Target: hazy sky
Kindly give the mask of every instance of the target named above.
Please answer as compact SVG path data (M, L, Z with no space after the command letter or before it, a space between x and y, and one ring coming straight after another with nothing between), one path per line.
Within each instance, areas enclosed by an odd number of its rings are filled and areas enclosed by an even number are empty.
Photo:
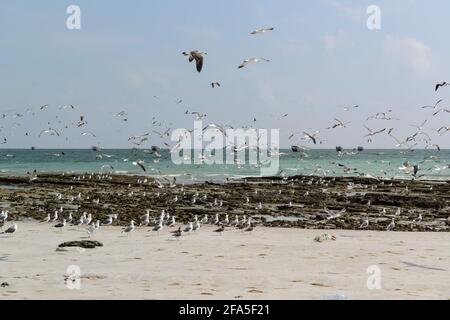
M432 118L432 110L422 110L420 106L434 103L441 97L450 109L450 86L434 93L434 83L450 79L449 0L348 1L344 0L222 1L146 1L81 0L75 1L49 0L31 1L16 0L0 2L0 80L1 94L0 111L8 115L0 121L0 138L7 137L8 143L2 148L37 147L88 147L99 144L105 147L129 147L128 136L152 130L153 117L174 128L193 128L193 117L184 114L186 110L208 113L205 121L240 126L252 124L254 116L260 128L280 128L282 146L308 143L298 138L288 141L289 133L312 129L320 130L324 147L364 145L368 148L394 147L394 140L385 134L375 137L372 144L365 143L363 123L374 129L395 127L394 135L403 138L414 132L413 124L419 124L426 118L431 119L426 127L433 141L444 147L450 148L450 133L440 137L432 130L450 124L450 113L444 113ZM207 52L203 71L199 74L180 52L195 49ZM68 30L66 26L67 8L71 3L81 7L81 30ZM366 8L373 3L381 8L381 30L368 30ZM365 120L367 116L389 109L402 121ZM41 130L49 127L60 128L67 123L71 129L63 130L63 137L37 136ZM272 61L237 69L243 58L263 57ZM334 117L351 122L346 129L324 130L334 123ZM256 36L249 35L254 28L275 26L274 32ZM70 126L83 114L89 124L81 129ZM122 110L127 110L129 122L123 122L111 115ZM76 110L57 110L63 104L75 104ZM360 105L359 109L349 112L342 111L344 106ZM87 130L95 132L97 139L79 134ZM211 81L219 81L222 85L218 90L210 87ZM146 147L160 142L153 135ZM51 105L46 111L37 111L44 103ZM30 107L36 111L35 116L24 111ZM22 118L14 117L13 113L24 113ZM183 103L176 105L177 99L183 99ZM286 112L290 116L278 120Z

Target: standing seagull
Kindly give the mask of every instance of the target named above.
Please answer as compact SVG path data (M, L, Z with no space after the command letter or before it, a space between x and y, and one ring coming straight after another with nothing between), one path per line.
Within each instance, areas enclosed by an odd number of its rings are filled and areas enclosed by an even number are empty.
M369 224L369 219L366 215L363 219L363 221L359 228L361 229L365 229L368 228Z
M196 62L196 68L198 72L200 72L202 71L203 63L203 55L207 55L207 53L196 50L189 52L183 52L182 54L188 57L189 62L192 62L194 59Z
M394 220L396 219L392 218L391 223L388 225L386 230L389 231L393 230L395 227L395 222Z
M125 232L125 233L129 233L133 231L134 231L135 227L134 225L134 221L132 220L131 219L130 225L124 228L123 227L122 233Z

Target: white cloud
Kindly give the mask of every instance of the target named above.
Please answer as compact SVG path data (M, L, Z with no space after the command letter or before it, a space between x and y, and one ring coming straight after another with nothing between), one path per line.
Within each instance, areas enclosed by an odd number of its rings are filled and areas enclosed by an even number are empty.
M417 74L422 74L430 71L432 64L432 50L422 42L412 37L402 37L390 35L387 35L384 42L384 49L385 55L396 63L400 62Z

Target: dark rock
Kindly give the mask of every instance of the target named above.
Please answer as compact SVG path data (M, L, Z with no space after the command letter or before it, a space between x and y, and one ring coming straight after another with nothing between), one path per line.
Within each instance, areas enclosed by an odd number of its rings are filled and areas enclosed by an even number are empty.
M101 247L104 245L101 242L97 241L88 240L85 240L81 241L73 241L65 242L59 245L58 247L78 247L92 249L90 248Z

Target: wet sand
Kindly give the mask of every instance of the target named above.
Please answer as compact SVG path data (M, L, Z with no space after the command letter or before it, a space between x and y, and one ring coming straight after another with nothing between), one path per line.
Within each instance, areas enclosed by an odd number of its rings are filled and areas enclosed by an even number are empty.
M81 250L72 248L67 251L55 251L59 244L65 241L86 239L85 228L69 227L62 231L55 230L50 224L30 221L19 221L19 231L11 236L0 235L0 283L8 282L9 286L0 288L0 299L321 299L330 294L340 293L351 299L450 299L450 266L448 234L428 232L387 232L343 230L327 231L336 236L336 241L314 242L314 236L321 234L322 230L311 230L257 227L251 234L236 230L227 230L222 236L212 232L214 226L204 226L193 234L184 236L178 241L171 238L168 228L157 234L146 228L140 228L128 235L121 234L121 227L102 227L92 239L103 242L103 247ZM381 289L369 290L367 286L367 267L377 265L381 272ZM79 290L73 289L78 282L65 281L65 275L70 264L79 266L81 273Z

